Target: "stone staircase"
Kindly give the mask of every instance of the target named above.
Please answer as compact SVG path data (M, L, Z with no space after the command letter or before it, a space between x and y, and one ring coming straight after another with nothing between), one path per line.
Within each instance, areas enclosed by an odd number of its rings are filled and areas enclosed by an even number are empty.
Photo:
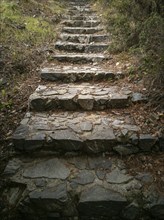
M106 51L110 42L110 38L106 32L99 17L91 8L90 4L86 1L75 1L69 2L69 11L62 23L62 31L55 45L54 53L51 57L51 62L41 69L41 77L44 81L29 98L29 110L13 135L14 146L19 155L10 161L5 169L4 174L9 176L12 183L4 193L10 206L17 206L18 219L26 219L35 220L39 219L76 220L92 220L125 219L129 220L142 219L163 219L164 197L152 187L154 183L152 174L141 173L136 176L130 173L122 159L118 159L114 152L118 153L122 156L137 153L163 149L163 139L158 139L150 134L143 134L140 126L135 123L132 117L123 111L118 114L113 113L117 109L126 109L138 102L145 102L146 98L140 94L140 98L136 100L136 94L128 86L112 85L108 82L124 78L124 74L118 71L112 72L106 67L105 62L111 58ZM155 192L155 197L151 198Z

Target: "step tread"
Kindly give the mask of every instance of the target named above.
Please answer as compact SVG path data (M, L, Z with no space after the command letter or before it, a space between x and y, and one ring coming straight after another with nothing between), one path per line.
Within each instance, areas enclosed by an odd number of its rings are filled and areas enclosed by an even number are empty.
M69 34L63 33L59 36L59 40L62 40L67 42L82 43L86 43L86 42L90 43L92 42L99 43L101 42L108 43L109 39L110 39L109 36L110 35L104 34L99 35L101 34Z
M6 176L10 175L10 179L11 183L9 190L7 186L4 194L10 195L5 197L10 204L11 198L18 199L21 197L21 203L16 205L23 210L22 215L27 219L41 218L44 219L68 219L72 216L84 216L84 219L90 219L94 217L95 220L111 218L116 217L122 219L123 213L131 213L131 210L137 211L137 217L140 210L145 213L151 212L159 207L159 212L160 214L163 206L162 194L159 189L155 173L143 171L143 167L139 167L140 173L132 173L130 168L123 160L109 157L91 157L87 156L73 157L63 157L59 158L56 156L43 159L31 158L26 156L26 158L22 157L22 159L14 158L9 161L5 169L4 174ZM140 200L137 200L138 195L145 195L149 195L144 198L144 203L141 204ZM155 195L156 199L150 200L149 196ZM130 199L134 197L135 203Z
M29 103L30 109L37 111L41 111L57 109L75 110L79 110L81 109L86 111L89 110L101 110L115 108L123 108L129 106L131 103L132 92L126 87L120 88L122 87L115 86L105 87L104 85L96 84L92 85L88 83L83 83L79 85L73 84L60 84L60 87L57 83L56 85L52 84L44 85L45 86L40 85L33 94L29 97Z
M71 62L80 63L95 62L99 62L111 59L111 56L103 54L104 53L58 53L60 54L51 55L50 60L56 59L57 60L63 62Z
M103 52L108 49L109 45L110 44L104 43L92 43L88 44L87 42L85 43L76 43L60 41L57 41L55 44L55 48L59 50L68 51L68 52L71 51L84 53L85 51L85 53L89 52L93 53L98 52Z
M104 31L106 29L102 26L99 26L95 27L63 27L62 31L67 33L78 34L78 33L81 34L79 33L84 34L94 34L98 32Z
M91 65L78 65L74 66L70 65L61 66L49 67L48 63L47 66L43 67L40 74L42 79L52 81L72 82L85 81L96 80L100 81L101 80L108 80L110 79L115 80L119 79L124 78L125 74L119 71L113 70L114 71L98 66L100 67L95 67Z
M28 112L15 132L13 136L13 140L15 149L27 152L35 151L38 152L51 152L65 153L69 152L86 153L91 153L93 154L103 152L110 152L114 150L122 152L127 152L127 154L150 151L158 144L158 138L148 134L143 135L144 131L137 125L134 122L133 116L129 115L125 112L115 115L114 113L102 112L56 112L40 113Z

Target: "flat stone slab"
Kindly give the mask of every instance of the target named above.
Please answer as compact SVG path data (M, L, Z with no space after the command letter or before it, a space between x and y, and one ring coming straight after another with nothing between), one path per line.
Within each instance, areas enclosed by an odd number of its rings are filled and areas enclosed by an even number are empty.
M130 105L130 97L131 91L127 90L127 88L120 88L117 86L104 87L99 84L90 85L92 84L84 84L79 85L73 84L63 84L57 85L39 86L34 93L30 96L29 101L29 106L31 110L40 111L60 109L73 110L100 110L116 108L122 108L126 107Z
M66 20L62 22L62 24L68 27L95 27L99 25L100 23L100 21L98 20L92 20L94 21L90 20L89 21L85 20L87 21L79 20Z
M82 65L77 66L65 65L66 66L45 67L42 69L41 70L41 78L45 80L52 81L60 81L66 83L82 81L85 82L91 81L110 80L115 80L119 79L124 78L125 75L121 72L110 71L107 69L106 69L99 67L94 67L91 65Z
M56 179L60 179L64 180L65 179L69 176L70 172L68 168L59 160L55 158L56 159L52 159L46 160L36 164L34 167L30 167L26 169L25 170L23 176L29 178L43 178L43 177L47 178Z
M90 188L82 192L79 203L78 209L81 216L92 216L90 217L97 216L101 216L102 214L109 217L118 216L122 209L126 207L128 203L126 198L122 195L119 193L109 189L107 189L101 186L97 185L95 186Z
M84 44L85 43L89 44L95 42L102 42L107 43L109 40L109 36L104 34L67 34L63 33L59 36L59 40L67 42L80 43Z
M103 52L108 49L109 45L105 43L101 43L87 44L77 43L65 42L57 41L55 44L55 48L59 50L62 50L70 52L70 51L77 52L85 53L96 52Z
M90 21L94 20L98 20L99 18L100 17L95 14L93 15L78 14L80 15L74 15L70 16L72 15L66 15L62 17L67 20L68 20L72 19L70 20L81 20L85 21L85 20L89 21L92 20Z
M158 189L158 185L155 181L155 174L152 174L152 182L146 181L146 188L144 185L143 179L135 179L135 174L129 179L130 168L128 169L122 160L115 158L107 157L71 156L35 158L30 155L10 160L7 167L12 167L12 163L14 168L19 166L9 177L7 172L3 174L10 184L2 191L1 204L6 203L12 205L11 207L17 207L21 218L32 219L42 218L44 220L48 217L54 219L70 219L68 218L76 219L77 216L83 219L101 219L105 220L111 218L122 218L122 216L129 216L129 212L134 214L131 216L137 216L137 212L142 217L150 215L158 219L163 219L163 216L164 200L163 194ZM111 182L109 183L109 177L110 175L112 180L116 169L118 174L122 176L117 178L124 180ZM5 207L1 206L1 210L4 211ZM91 167L90 165L95 165Z
M93 54L85 53L81 54L75 53L77 54L69 53L64 53L66 54L59 53L61 54L56 54L50 57L50 60L56 60L62 62L80 63L82 63L80 64L85 63L100 62L111 59L111 57L106 55L97 53L95 54L91 53Z
M63 30L62 31L66 33L75 34L94 34L100 32L104 30L104 27L63 27Z
M115 146L120 145L123 139L124 145L127 144L131 149L138 148L138 152L142 152L144 151L139 137L143 135L137 136L137 135L142 133L139 127L133 124L127 124L126 121L129 116L116 116L104 112L104 114L86 112L82 113L74 112L60 112L58 113L27 113L25 117L22 121L20 126L18 127L13 136L13 140L15 149L27 152L35 151L38 152L56 152L60 153L75 152L79 153L81 152L88 153L111 152ZM150 152L159 144L157 138L151 139L150 138L149 143L152 141Z

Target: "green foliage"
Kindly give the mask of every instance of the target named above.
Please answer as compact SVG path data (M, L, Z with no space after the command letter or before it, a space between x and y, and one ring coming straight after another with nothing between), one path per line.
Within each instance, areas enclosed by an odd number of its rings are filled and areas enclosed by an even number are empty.
M142 68L147 71L156 72L161 71L164 67L164 5L163 0L97 0L97 7L101 10L106 22L109 33L112 33L113 40L110 46L109 51L115 53L125 51L138 51L142 59Z
M63 5L59 1L53 0L19 0L20 1L14 0L2 0L0 6L1 19L0 20L1 31L0 42L3 48L2 55L3 60L7 59L8 61L16 66L22 66L21 68L18 68L18 72L23 72L23 66L27 66L27 62L26 62L37 49L39 47L53 40L57 35L55 30L54 19L55 17L55 23L65 10Z

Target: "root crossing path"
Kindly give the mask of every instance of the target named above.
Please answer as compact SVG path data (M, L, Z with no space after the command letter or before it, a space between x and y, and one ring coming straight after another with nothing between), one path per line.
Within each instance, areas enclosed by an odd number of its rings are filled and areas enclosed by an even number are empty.
M6 199L10 207L15 207L18 214L18 219L36 220L40 219L71 220L107 220L164 219L164 197L157 189L154 176L150 173L144 173L132 174L124 162L123 157L129 157L133 154L163 150L163 140L145 132L135 121L132 115L127 112L137 101L144 104L147 100L145 96L132 90L128 85L114 84L124 78L124 74L118 71L110 71L107 63L112 57L106 52L110 43L110 38L106 32L104 26L96 12L91 9L91 5L84 0L80 1L69 1L69 9L62 22L62 30L55 45L54 52L41 70L41 77L44 81L29 98L29 111L13 135L14 146L19 155L10 161L4 171L4 175L8 176L12 183L3 195Z

